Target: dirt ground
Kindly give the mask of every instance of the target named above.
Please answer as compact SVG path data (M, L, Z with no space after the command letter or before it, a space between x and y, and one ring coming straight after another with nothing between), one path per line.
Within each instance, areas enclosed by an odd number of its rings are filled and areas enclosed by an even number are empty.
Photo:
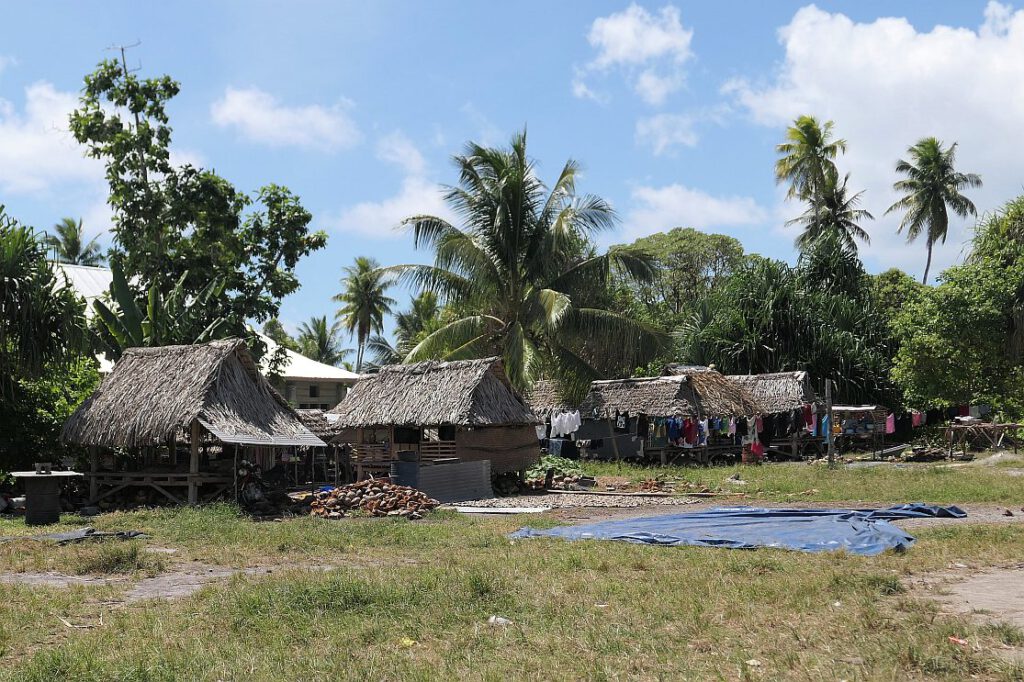
M980 623L996 626L1011 625L1024 630L1024 563L1009 566L976 570L962 564L954 565L949 571L921 576L909 581L907 585L911 595L934 600L939 606L943 614L967 616ZM995 654L1017 663L1024 663L1024 646L1003 645Z

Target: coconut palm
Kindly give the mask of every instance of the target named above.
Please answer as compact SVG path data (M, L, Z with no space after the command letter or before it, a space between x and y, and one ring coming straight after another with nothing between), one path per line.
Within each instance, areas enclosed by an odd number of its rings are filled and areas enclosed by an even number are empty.
M898 230L901 234L905 229L909 243L925 233L928 254L922 282L927 283L934 243L945 242L948 229L948 208L962 218L977 214L974 204L960 192L964 189L981 187L982 181L979 175L972 173L962 173L955 169L957 143L953 143L949 148L944 148L942 142L932 136L920 140L907 150L911 161L900 159L896 166L896 172L907 177L894 183L893 188L904 195L886 210L886 214L896 211L903 211L904 215Z
M431 291L423 291L413 299L410 308L395 315L394 344L381 334L375 334L368 340L367 347L373 358L368 365L371 371L386 365L401 363L416 344L440 326L440 316L441 310L435 293Z
M371 334L383 332L383 317L390 312L396 301L386 295L391 282L386 273L379 268L379 263L371 258L361 256L356 258L354 264L344 268L345 276L341 281L343 290L332 299L344 305L336 313L350 335L354 334L357 338L357 350L356 371L361 371L366 344Z
M302 355L315 361L334 366L338 366L351 353L351 349L342 348L338 336L342 324L338 320L329 326L326 316L312 316L309 321L301 323L298 329L299 333L296 339L299 351Z
M867 210L856 208L864 191L850 195L847 188L849 174L839 180L837 172L833 166L826 174L824 183L819 192L818 200L810 203L806 211L800 216L787 222L786 225L799 225L803 230L794 243L801 252L807 251L814 243L825 235L834 235L838 244L847 251L856 252L858 239L868 245L870 240L868 233L858 223L869 220L874 218Z
M833 121L827 121L822 125L815 117L804 115L796 119L786 132L786 141L775 148L781 156L775 163L775 174L777 183L790 182L787 198L796 198L816 203L826 185L829 173L835 171L834 160L840 152L846 152L847 142L843 139L832 140Z
M550 190L538 179L533 161L528 157L525 131L514 136L509 149L488 148L472 143L454 161L459 171L459 185L448 188L445 199L464 224L460 229L441 217L420 214L403 221L412 231L415 246L434 250L434 265L402 265L389 268L405 281L441 296L453 318L425 337L406 355L406 362L430 358L457 359L501 355L512 384L526 390L543 371L551 374L565 387L575 389L608 372L634 368L664 340L653 328L606 308L605 294L612 272L621 272L648 282L654 275L650 256L623 246L600 256L594 252L589 237L614 225L616 215L608 203L597 196L576 194L579 164L568 160Z
M105 259L96 238L85 242L82 220L76 222L73 218L65 217L53 226L54 234L46 236L46 245L54 250L55 260L63 263L90 266L97 266L102 264Z

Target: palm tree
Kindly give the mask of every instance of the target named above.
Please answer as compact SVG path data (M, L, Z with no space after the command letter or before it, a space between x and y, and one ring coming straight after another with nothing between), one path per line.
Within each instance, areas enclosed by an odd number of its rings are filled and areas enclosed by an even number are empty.
M102 264L105 259L95 238L85 242L83 226L81 218L77 222L72 218L66 217L52 227L56 234L45 236L46 245L55 251L55 260L63 263L90 266L97 266Z
M796 119L786 132L786 141L776 146L776 151L782 156L775 162L776 183L790 182L787 198L796 198L816 203L827 183L829 173L835 171L834 160L840 152L846 152L847 143L845 139L832 140L833 121L826 121L823 125L812 116L804 115Z
M300 353L306 357L316 361L333 366L337 366L351 353L351 349L342 348L338 336L342 323L337 321L328 327L326 316L312 316L308 322L301 323L298 329L299 333L296 339Z
M367 349L371 352L373 360L368 364L371 370L392 364L399 364L417 344L430 333L438 329L441 323L441 310L435 293L431 291L423 291L413 299L409 310L400 312L395 315L395 341L393 345L384 335L376 334L371 336L367 343Z
M426 336L406 355L406 362L430 358L457 359L502 355L509 379L519 389L527 390L542 372L549 372L564 387L576 391L597 376L637 366L665 341L655 329L607 308L607 284L615 271L649 282L655 275L651 257L637 250L623 246L598 256L589 242L591 236L614 225L615 215L609 204L597 196L576 194L577 162L567 161L550 190L541 182L527 153L525 131L514 136L508 149L488 148L472 143L454 161L459 171L459 186L447 188L446 201L465 224L460 228L437 216L419 215L404 220L413 233L415 246L434 249L434 265L400 265L387 269L423 290L437 292L454 317Z
M893 186L897 192L904 193L902 197L886 210L886 214L899 210L905 213L897 232L906 230L908 243L913 241L924 232L926 236L928 255L922 283L927 283L934 243L945 242L948 229L948 208L962 218L977 214L974 204L961 193L961 189L981 187L982 181L979 175L972 173L962 173L955 170L956 142L945 150L941 141L932 136L920 140L908 150L911 162L901 159L896 163L896 172L907 177L895 182Z
M342 292L334 296L333 300L344 304L336 313L350 335L355 334L357 338L357 351L356 372L361 371L366 344L371 334L382 332L384 315L390 313L395 300L385 295L392 282L379 267L378 262L371 258L361 256L356 258L354 264L344 268L345 276L341 281L343 288Z
M871 243L869 235L858 223L866 220L872 220L873 216L868 211L856 208L864 191L849 195L847 190L848 174L840 181L836 170L833 166L827 173L817 201L811 203L805 212L800 216L787 222L786 225L799 225L804 229L796 240L795 245L802 252L808 251L809 247L826 234L834 235L839 245L848 251L855 252L857 248L856 241L860 240L867 244Z

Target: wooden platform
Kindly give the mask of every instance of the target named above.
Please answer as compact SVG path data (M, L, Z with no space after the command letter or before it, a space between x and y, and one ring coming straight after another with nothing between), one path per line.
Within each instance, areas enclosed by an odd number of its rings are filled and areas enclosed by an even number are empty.
M233 483L233 476L206 472L193 473L181 472L88 472L84 474L90 485L90 505L126 488L152 488L176 504L184 504L187 500L187 494L191 484L197 489L203 486L209 486L215 488L205 494L204 499L212 499L229 489ZM107 488L100 493L100 487Z

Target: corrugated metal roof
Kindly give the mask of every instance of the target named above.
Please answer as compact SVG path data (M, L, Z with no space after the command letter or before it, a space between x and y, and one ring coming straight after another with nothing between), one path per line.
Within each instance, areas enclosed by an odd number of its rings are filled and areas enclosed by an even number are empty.
M284 352L287 358L287 362L281 369L281 377L287 380L309 380L338 381L352 385L362 376L343 368L329 365L315 361L285 347ZM267 352L263 357L261 369L266 374L267 368L267 362L279 345L266 335L259 335L267 346Z
M86 313L89 317L93 314L92 301L103 296L109 290L112 280L112 271L108 268L104 267L84 266L53 262L54 271L59 275L62 273L66 276L70 285L86 302Z

